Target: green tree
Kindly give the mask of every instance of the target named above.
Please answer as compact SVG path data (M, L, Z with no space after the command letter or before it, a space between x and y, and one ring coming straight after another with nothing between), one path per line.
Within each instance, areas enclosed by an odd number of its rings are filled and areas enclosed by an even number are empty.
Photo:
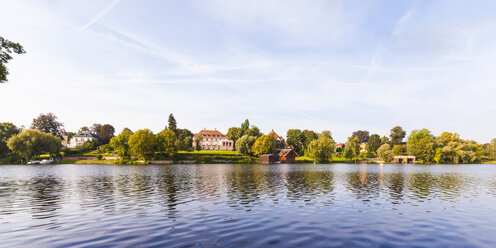
M82 133L85 132L90 131L89 127L85 126L81 127L78 131L78 133Z
M354 132L353 131L352 136L358 137L357 138L359 139L359 143L364 143L368 142L369 138L369 131L365 130L358 130Z
M124 129L119 135L111 138L110 141L110 145L117 154L121 159L129 159L130 157L129 139L132 134L132 132L128 129Z
M169 157L173 157L177 151L176 144L176 136L175 132L169 129L165 129L156 135L156 138L159 152L164 153Z
M359 138L355 136L352 136L348 138L348 140L345 145L343 152L344 156L349 159L356 159L360 153L360 142Z
M107 144L109 143L111 138L114 137L115 129L112 125L108 124L105 124L101 126L98 133L98 137L100 144Z
M392 149L394 155L398 156L401 155L405 155L407 151L406 146L407 145L394 145Z
M18 43L13 42L6 39L2 37L0 37L0 83L4 83L8 81L7 77L9 74L8 67L7 69L6 65L13 57L10 55L13 53L17 54L21 54L25 53L25 51L23 47Z
M186 129L177 129L176 136L176 143L177 150L182 151L190 151L192 148L193 138L192 140L193 134L190 130Z
M319 138L317 133L311 130L306 130L306 129L302 131L303 141L304 145L303 150L304 152L306 149L312 141L317 139Z
M42 112L37 118L33 119L32 126L31 124L31 129L34 129L57 136L61 135L61 129L64 125L62 123L57 121L57 118L55 114L51 113L43 114Z
M247 134L247 132L250 128L250 123L248 119L247 119L241 124L240 131L240 136L243 136Z
M391 143L394 147L394 145L398 145L402 144L404 137L405 139L406 133L400 126L396 126L391 129L390 137L391 139Z
M255 142L257 139L257 137L252 136L244 135L236 141L236 150L240 153L246 155L250 155L252 152L252 147Z
M195 149L198 151L199 151L203 148L201 146L202 136L199 135L194 138L195 145Z
M9 122L2 122L4 123L0 123L0 158L5 157L11 152L7 145L7 141L13 136L19 134L21 130L18 128L13 124Z
M252 153L258 156L265 154L271 154L275 151L276 147L276 138L272 135L261 135L255 142L252 147ZM255 136L250 136L253 137Z
M324 137L326 137L332 139L332 135L331 131L327 130L323 130L322 132L318 134L318 136L319 138Z
M168 129L173 131L175 134L177 130L177 123L172 113L169 115L168 122Z
M385 144L389 144L390 142L389 138L387 136L383 136L382 138L381 136L381 145Z
M131 154L138 156L139 158L146 159L151 157L154 153L156 151L157 143L155 135L148 129L142 129L144 130L139 130L130 136L129 141L129 146Z
M30 129L13 136L8 140L7 145L12 152L27 160L31 160L31 159L39 156L39 155L47 153L54 156L60 151L61 143L61 139L51 134L45 133L38 130L34 130Z
M391 149L389 144L383 144L377 149L377 153L380 158L384 161L386 162L390 162L392 160L393 156L393 152Z
M227 133L227 137L235 143L242 135L241 130L241 128L237 127L232 127L230 128L229 128Z
M247 130L245 134L251 136L258 137L262 136L262 134L257 126L252 125L250 129Z
M435 145L433 136L429 130L425 129L419 130L414 130L409 136L407 140L407 150L409 155L416 156L418 162L430 162L433 160L435 153Z
M367 143L367 149L369 153L376 153L378 148L381 146L381 139L379 135L377 134L371 134Z
M306 153L309 157L314 158L316 162L320 163L326 161L328 162L332 160L332 158L334 151L335 146L334 142L331 137L325 136L323 136L315 140L312 141L307 148L307 152Z
M289 129L286 136L287 138L286 143L294 149L298 154L303 154L304 144L304 137L301 130L299 129Z

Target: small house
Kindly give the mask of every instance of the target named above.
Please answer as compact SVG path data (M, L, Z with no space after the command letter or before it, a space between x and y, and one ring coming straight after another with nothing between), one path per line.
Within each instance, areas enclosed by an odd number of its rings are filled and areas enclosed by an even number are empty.
M68 145L66 147L73 148L83 145L87 142L90 142L94 140L98 140L98 136L88 131L84 131L72 136L74 137L70 140Z
M277 163L279 160L279 156L276 154L265 154L260 156L260 163L271 164Z
M278 154L279 157L279 161L283 163L293 163L296 161L296 157L299 155L292 149L281 149Z
M416 157L414 156L394 156L392 162L395 163L416 163Z

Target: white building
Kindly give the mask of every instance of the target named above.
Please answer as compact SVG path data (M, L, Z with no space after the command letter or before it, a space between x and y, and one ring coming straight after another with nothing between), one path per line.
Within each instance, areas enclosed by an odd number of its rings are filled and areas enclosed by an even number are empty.
M227 136L216 130L205 130L205 129L197 133L193 138L193 148L197 149L196 148L196 139L200 139L199 145L201 146L201 150L225 150L230 151L234 150L234 143L231 139L230 141Z
M74 148L82 145L89 141L97 140L97 136L88 131L84 131L73 136L68 145L69 148Z

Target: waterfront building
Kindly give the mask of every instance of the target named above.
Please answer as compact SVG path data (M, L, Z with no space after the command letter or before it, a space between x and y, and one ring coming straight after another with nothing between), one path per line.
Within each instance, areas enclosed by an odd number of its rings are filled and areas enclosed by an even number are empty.
M193 140L193 148L196 149L197 139L202 151L203 150L215 150L234 151L234 142L228 139L228 137L219 131L215 130L207 130L205 129L194 135Z
M88 131L84 131L82 132L77 134L73 136L74 137L70 140L68 145L66 147L73 148L83 145L87 142L93 141L94 140L98 140L98 137L94 134Z
M416 157L414 156L394 156L392 162L395 163L416 163Z
M279 160L279 161L283 163L292 163L296 162L296 157L299 155L292 149L283 149L278 152Z

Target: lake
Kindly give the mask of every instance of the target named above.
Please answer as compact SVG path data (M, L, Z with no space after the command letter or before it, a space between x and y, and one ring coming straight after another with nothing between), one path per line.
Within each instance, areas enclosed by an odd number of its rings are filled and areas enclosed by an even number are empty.
M160 166L86 165L38 165L32 166L0 165L0 247L334 247L427 247L494 247L496 240L496 165L364 165L342 164L320 165L233 165L220 164L216 165L164 165Z

